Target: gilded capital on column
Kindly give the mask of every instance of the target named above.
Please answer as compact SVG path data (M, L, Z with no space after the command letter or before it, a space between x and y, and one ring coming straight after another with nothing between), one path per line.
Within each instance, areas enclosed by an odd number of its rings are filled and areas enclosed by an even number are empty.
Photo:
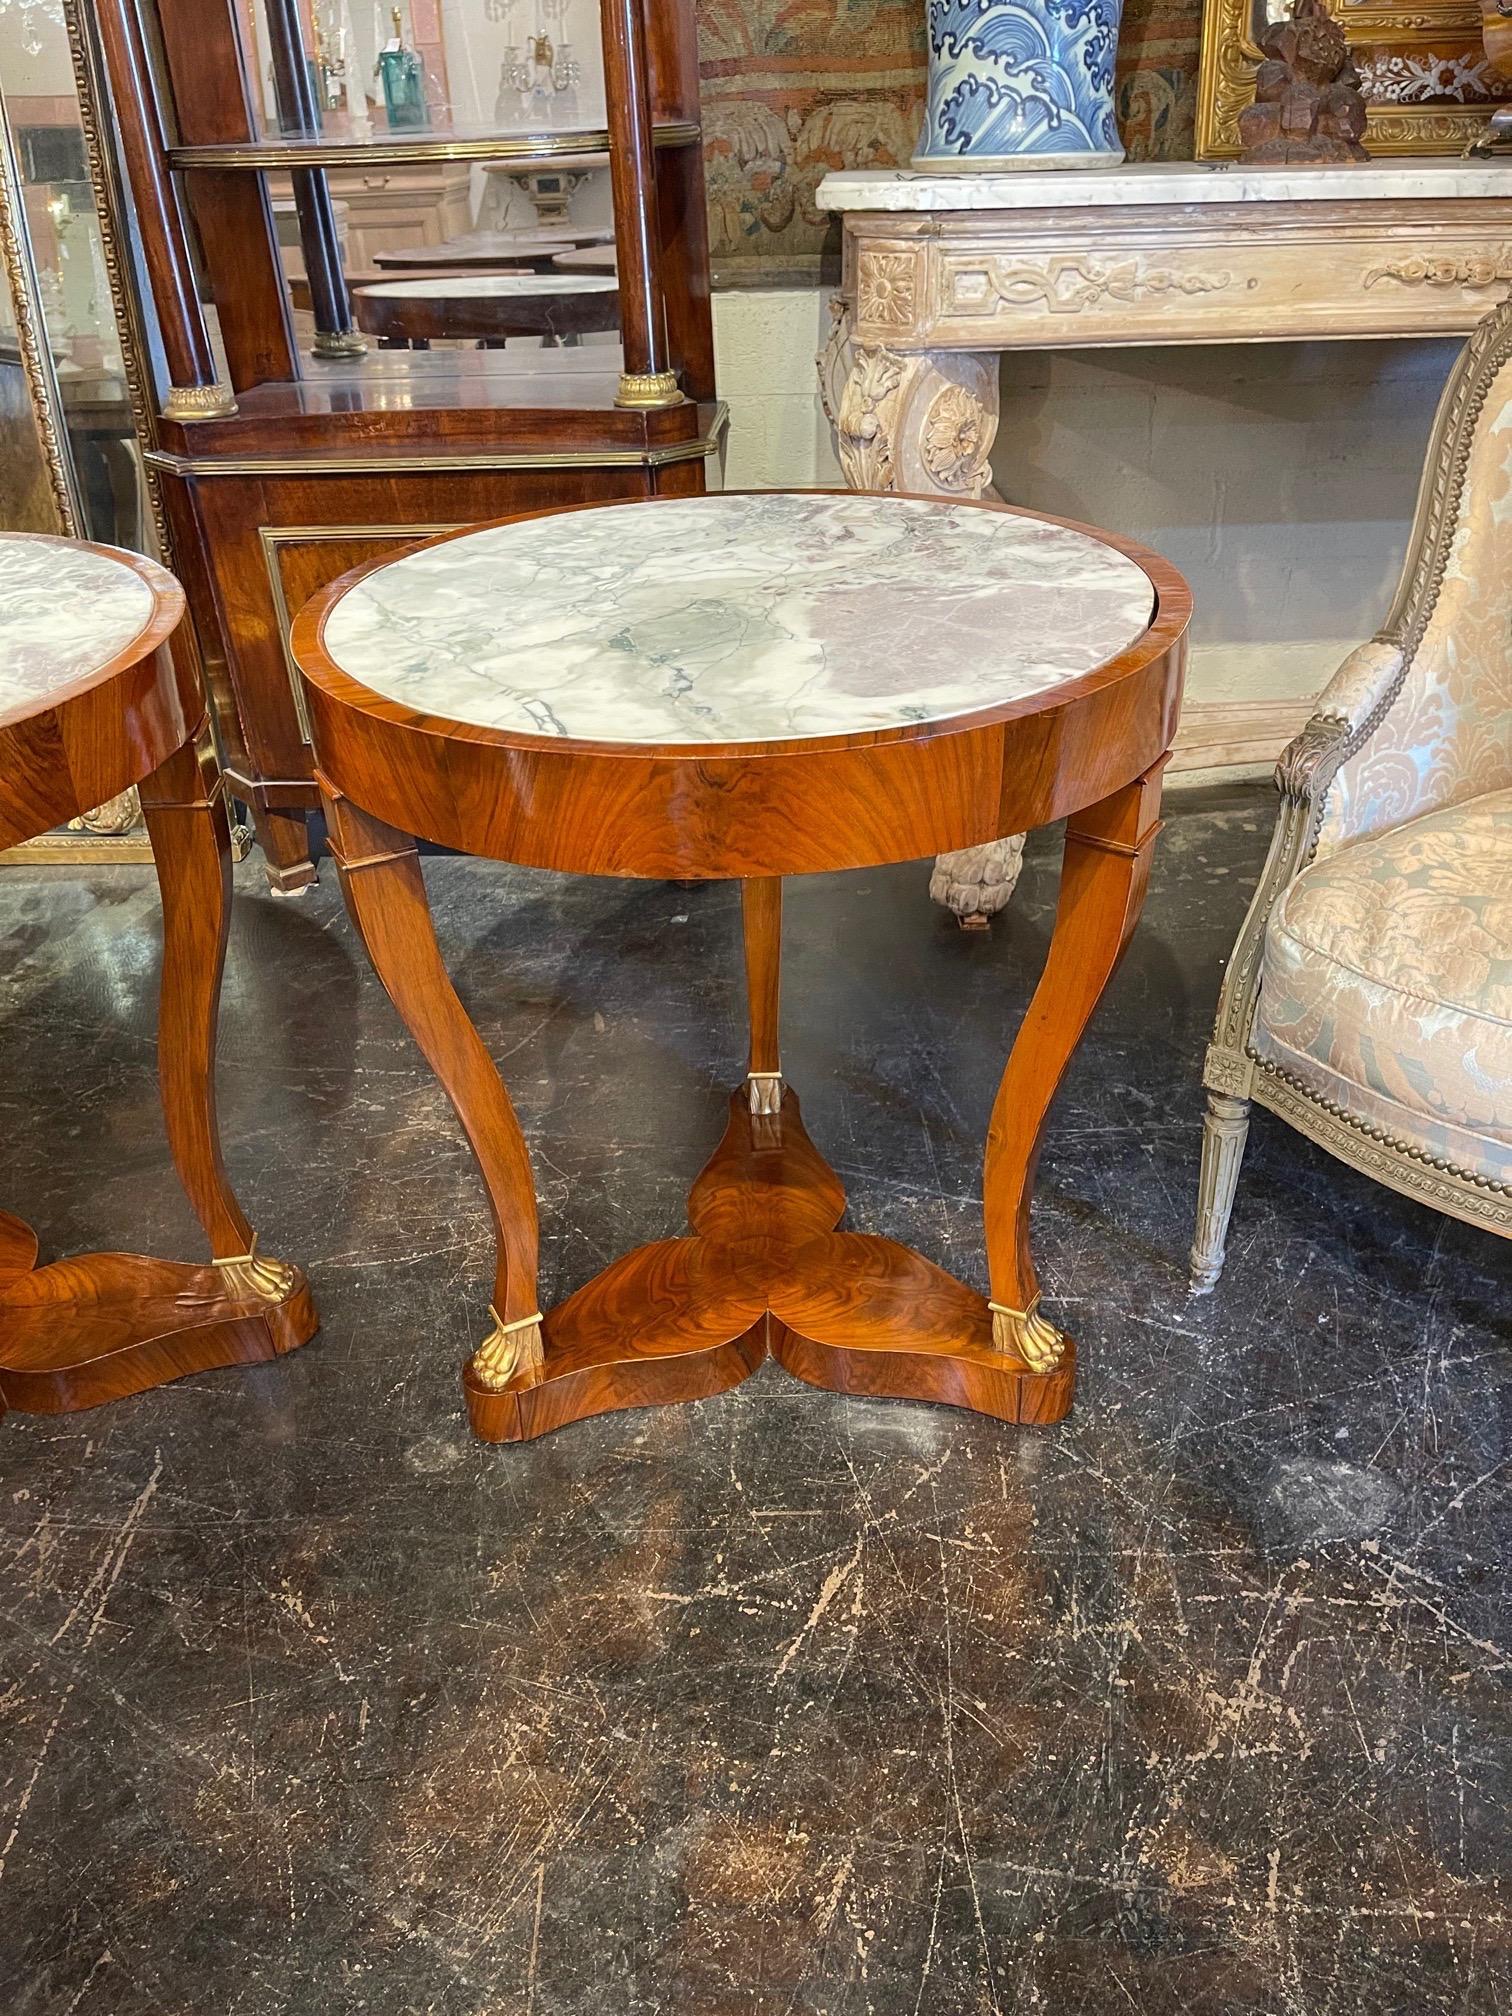
M164 417L175 421L188 421L229 416L237 411L236 401L230 390L218 382L203 386L171 386L163 406Z
M686 402L673 371L645 373L621 373L615 403L619 408L652 409L672 407Z

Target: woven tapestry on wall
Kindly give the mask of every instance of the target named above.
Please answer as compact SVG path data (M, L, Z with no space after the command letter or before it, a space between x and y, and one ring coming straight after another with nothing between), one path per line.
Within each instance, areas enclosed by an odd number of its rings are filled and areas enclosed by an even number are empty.
M723 285L816 280L825 248L838 242L833 219L814 204L816 186L829 169L906 165L918 140L925 90L924 0L699 0L703 108L716 279ZM1191 157L1202 0L1126 0L1120 44L1118 102L1121 131L1131 160Z

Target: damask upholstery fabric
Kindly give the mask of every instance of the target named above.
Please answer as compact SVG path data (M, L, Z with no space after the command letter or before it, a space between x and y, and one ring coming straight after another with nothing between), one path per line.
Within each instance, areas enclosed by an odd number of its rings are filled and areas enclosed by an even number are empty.
M1472 445L1459 522L1454 530L1442 590L1399 692L1381 723L1338 773L1329 789L1317 850L1319 857L1431 810L1512 786L1512 369L1509 362L1493 378Z
M1269 921L1253 1041L1256 1052L1356 1118L1461 1169L1500 1181L1512 1180L1512 791L1511 787L1427 814L1316 861L1289 886Z

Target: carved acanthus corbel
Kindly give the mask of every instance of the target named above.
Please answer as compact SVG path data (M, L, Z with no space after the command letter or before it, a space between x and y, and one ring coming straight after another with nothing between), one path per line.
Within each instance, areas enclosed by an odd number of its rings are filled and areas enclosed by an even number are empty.
M845 294L836 293L829 298L830 330L815 359L822 410L832 429L838 430L840 411L846 379L852 364L851 344L853 321L850 304Z
M887 350L862 348L855 351L852 367L840 398L836 425L837 449L848 487L860 491L888 491L894 487L894 431L898 394L904 377L905 359Z

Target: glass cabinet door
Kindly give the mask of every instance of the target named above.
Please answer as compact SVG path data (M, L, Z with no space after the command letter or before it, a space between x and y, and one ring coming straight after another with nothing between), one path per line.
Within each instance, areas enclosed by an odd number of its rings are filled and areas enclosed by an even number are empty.
M603 127L605 100L598 0L242 0L241 29L248 75L258 81L254 96L264 138L312 138L304 108L313 104L318 136L333 142L387 142L397 138L459 139L516 134L561 134ZM299 24L309 91L302 94L280 70L279 46L291 11Z

